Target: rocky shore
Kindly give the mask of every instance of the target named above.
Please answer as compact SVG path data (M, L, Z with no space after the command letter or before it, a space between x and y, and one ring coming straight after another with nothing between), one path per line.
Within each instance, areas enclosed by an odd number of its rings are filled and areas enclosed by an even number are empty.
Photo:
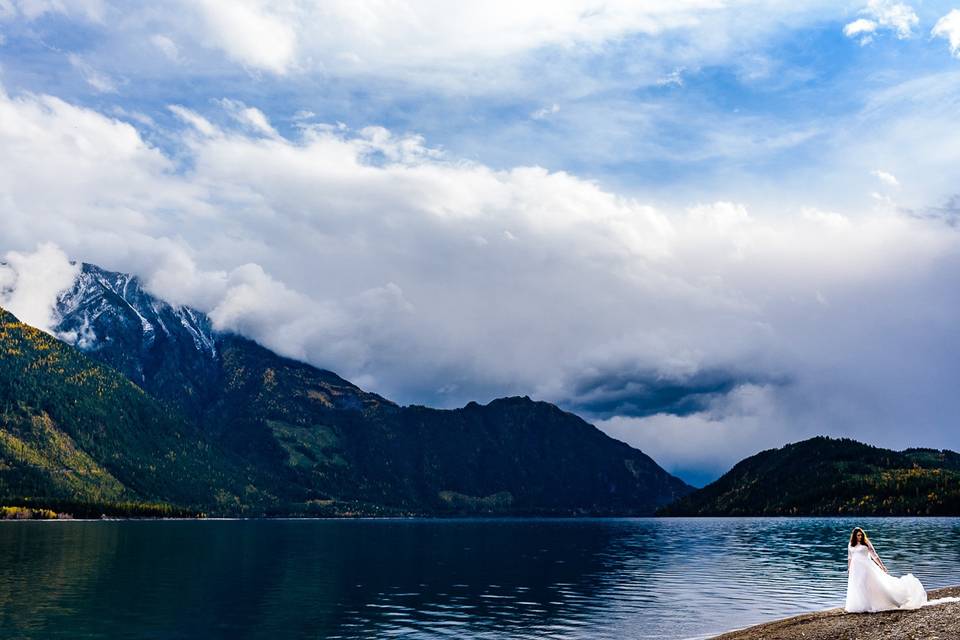
M838 608L802 615L723 634L711 640L953 640L960 637L960 602L951 602L909 611L893 611L877 613L849 614ZM945 597L960 597L960 586L928 591L928 598L932 600Z

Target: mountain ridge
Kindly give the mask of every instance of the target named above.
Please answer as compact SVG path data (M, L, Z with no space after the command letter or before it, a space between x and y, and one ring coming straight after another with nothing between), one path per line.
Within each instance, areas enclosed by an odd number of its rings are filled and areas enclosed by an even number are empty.
M363 390L330 371L281 356L244 337L215 330L208 317L194 309L173 306L149 294L135 277L83 263L77 281L57 298L55 334L71 341L78 352L122 374L153 400L168 408L177 429L194 429L203 447L222 455L228 468L213 510L258 510L264 513L330 515L354 513L445 513L646 515L693 489L662 469L647 455L610 437L578 417L549 404L522 397L498 399L482 406L474 402L456 410L401 405ZM247 501L240 486L252 487L253 497ZM196 503L208 505L211 500L197 498Z
M807 440L759 452L740 461L716 481L658 510L657 515L673 516L932 515L960 515L960 454L949 450L914 448L896 451L865 444L852 439L818 436Z

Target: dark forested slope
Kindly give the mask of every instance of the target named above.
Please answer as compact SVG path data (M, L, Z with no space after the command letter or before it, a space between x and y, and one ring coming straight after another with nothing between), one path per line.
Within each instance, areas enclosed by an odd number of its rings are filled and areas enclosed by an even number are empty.
M185 507L233 505L243 501L254 505L266 499L259 491L247 492L245 475L229 456L214 448L196 428L124 377L47 334L17 321L12 315L0 309L0 498L6 503L66 504L171 503Z
M867 445L853 440L818 437L776 449L764 451L741 461L715 482L662 509L660 515L680 516L828 515L960 515L960 455L954 452L925 449L909 449L899 452Z
M422 407L400 407L376 395L367 393L332 373L278 356L248 340L231 336L220 340L225 386L207 416L206 428L252 463L287 478L309 500L351 500L418 512L553 513L649 513L692 489L663 470L645 454L611 438L576 416L547 403L518 398L497 400L483 406L473 403L459 410L439 410Z

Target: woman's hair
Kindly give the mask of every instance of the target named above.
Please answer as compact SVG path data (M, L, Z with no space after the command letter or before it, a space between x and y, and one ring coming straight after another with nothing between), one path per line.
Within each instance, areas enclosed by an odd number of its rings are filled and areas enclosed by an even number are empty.
M863 545L870 546L869 538L864 530L859 527L855 527L852 532L850 539L850 546L857 546L858 542L856 538L856 535L858 532L862 534L863 538Z

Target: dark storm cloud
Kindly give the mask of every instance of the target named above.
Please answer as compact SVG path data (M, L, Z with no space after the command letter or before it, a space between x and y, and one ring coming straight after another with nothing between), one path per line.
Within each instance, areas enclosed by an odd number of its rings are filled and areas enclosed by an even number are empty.
M662 413L680 416L687 416L705 411L720 398L741 385L766 383L763 376L748 376L741 373L713 369L696 372L688 376L674 378L652 371L618 370L597 371L574 382L565 405L576 411L603 418L614 416L644 417Z

